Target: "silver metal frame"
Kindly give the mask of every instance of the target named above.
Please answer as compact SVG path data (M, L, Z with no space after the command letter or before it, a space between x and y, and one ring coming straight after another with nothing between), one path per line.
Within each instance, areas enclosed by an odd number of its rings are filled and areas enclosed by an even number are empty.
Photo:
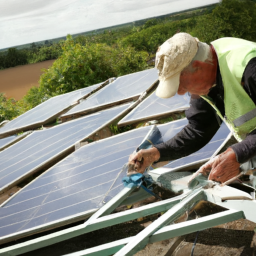
M95 213L83 224L18 244L4 248L0 250L0 255L17 255L41 248L62 241L99 229L153 214L160 212L167 211L160 217L142 231L135 236L74 253L69 256L88 255L111 255L114 253L121 256L126 255L133 255L140 250L144 248L147 244L190 233L208 228L228 222L243 218L248 218L256 223L256 216L253 214L256 209L256 201L236 200L229 200L222 202L220 198L214 197L205 189L201 187L176 197L122 212L110 214L117 206L122 205L122 202L133 192L135 188L130 188L126 187L115 197ZM207 200L228 208L228 210L197 219L174 224L172 223L176 220L183 214L187 212L202 200Z

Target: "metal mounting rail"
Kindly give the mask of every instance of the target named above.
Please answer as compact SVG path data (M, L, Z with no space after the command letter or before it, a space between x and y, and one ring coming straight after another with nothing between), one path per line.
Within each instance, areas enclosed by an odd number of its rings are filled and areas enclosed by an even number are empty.
M181 195L174 198L169 199L147 205L137 208L109 215L113 210L123 202L127 201L127 196L132 193L134 189L126 187L115 197L100 209L93 215L83 224L70 228L47 235L34 239L15 245L0 249L0 256L14 255L18 255L63 241L86 233L103 228L121 223L150 215L164 211L166 211L186 197L186 195Z
M221 212L197 219L184 222L167 226L162 228L156 232L149 238L148 243L152 243L164 240L202 230L218 225L228 222L240 219L244 217L243 211L227 210L228 211ZM135 255L129 252L125 253L124 251L120 254L121 250L125 248L124 246L135 240L134 239L138 236L127 238L106 244L95 247L66 255L67 256L104 256L111 255L117 252L115 255Z

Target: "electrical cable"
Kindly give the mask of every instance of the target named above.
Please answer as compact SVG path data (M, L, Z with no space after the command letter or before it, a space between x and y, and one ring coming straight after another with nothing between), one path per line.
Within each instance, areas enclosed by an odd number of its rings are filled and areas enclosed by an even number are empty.
M197 241L198 235L200 231L197 231L197 233L196 237L194 241L194 243L191 250L191 256L193 256L194 251L195 247Z

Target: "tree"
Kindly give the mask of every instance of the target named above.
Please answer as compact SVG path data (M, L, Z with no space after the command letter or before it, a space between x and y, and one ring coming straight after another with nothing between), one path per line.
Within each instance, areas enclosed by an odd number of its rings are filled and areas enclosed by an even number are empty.
M5 120L10 120L16 117L21 114L20 108L16 106L16 101L13 99L7 99L2 92L1 94L0 92L0 103L1 101L0 108L0 122L4 121Z
M249 40L254 41L256 40L256 29L255 25L256 21L256 5L254 2L246 0L242 1L236 0L223 0L221 4L216 7L211 14L205 15L198 18L196 27L193 31L193 35L197 36L200 40L209 43L212 41L222 37L234 37L241 38Z
M125 48L119 45L112 47L105 44L93 44L84 46L75 43L71 36L68 36L67 39L62 48L63 52L61 56L54 62L51 68L44 70L44 74L40 77L40 91L45 93L47 96L53 96L86 87L90 85L105 81L109 78L123 75L142 70L147 67L147 60L148 54L144 52L137 52L131 47L127 47Z

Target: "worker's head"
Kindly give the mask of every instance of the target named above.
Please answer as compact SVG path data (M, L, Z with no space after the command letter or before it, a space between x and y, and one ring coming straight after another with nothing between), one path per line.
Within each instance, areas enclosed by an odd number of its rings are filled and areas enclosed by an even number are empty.
M159 78L160 82L156 92L157 96L164 98L168 98L174 96L178 91L178 94L183 94L187 92L194 94L203 95L207 94L214 83L216 76L216 71L217 65L216 61L213 61L213 49L206 43L199 42L199 40L186 33L178 33L161 45L156 54L156 60L155 65L159 72Z

